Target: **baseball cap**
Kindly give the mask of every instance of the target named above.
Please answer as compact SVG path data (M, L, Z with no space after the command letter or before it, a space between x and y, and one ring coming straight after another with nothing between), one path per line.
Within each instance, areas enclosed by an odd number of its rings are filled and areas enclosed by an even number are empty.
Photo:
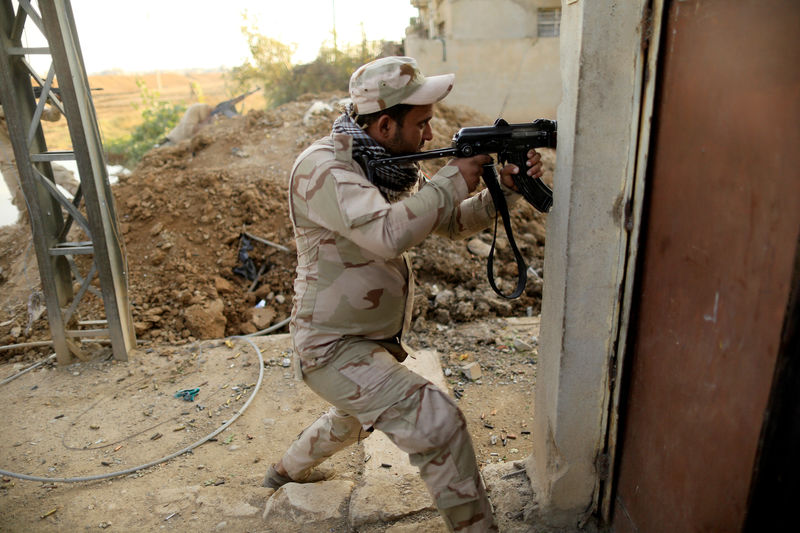
M391 56L378 59L361 66L351 76L349 88L351 98L357 114L367 114L374 113L398 104L425 105L432 104L441 100L450 92L454 83L454 73L427 77L422 74L414 58L399 56Z

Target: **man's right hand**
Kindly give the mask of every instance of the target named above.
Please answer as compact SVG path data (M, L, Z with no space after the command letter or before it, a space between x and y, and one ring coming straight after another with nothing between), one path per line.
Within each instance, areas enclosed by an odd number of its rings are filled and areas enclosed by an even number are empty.
M448 165L456 166L465 180L470 193L476 189L479 183L483 173L483 165L491 162L492 158L488 155L482 154L467 158L456 158L449 161Z

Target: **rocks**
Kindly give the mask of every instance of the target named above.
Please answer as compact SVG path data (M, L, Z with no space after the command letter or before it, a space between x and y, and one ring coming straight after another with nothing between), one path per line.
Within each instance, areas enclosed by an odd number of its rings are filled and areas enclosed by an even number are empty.
M469 241L467 245L467 249L472 253L479 257L483 258L487 258L490 254L491 246L478 238L474 238Z
M307 484L289 483L280 488L267 502L262 518L267 527L266 531L277 532L308 531L343 531L347 529L347 519L345 513L355 483L345 480L331 480Z
M266 328L271 324L275 317L276 313L274 309L270 307L263 307L261 308L256 308L252 309L252 316L250 321L258 330L262 330Z
M225 337L225 331L226 319L223 313L224 307L223 300L217 299L211 301L207 305L197 304L191 305L184 313L186 326L195 337L202 339L212 339Z
M461 371L464 376L471 381L475 381L481 378L482 374L480 365L476 362L472 362L468 364L461 367Z
M219 295L226 294L233 292L234 288L230 281L220 276L214 276L214 283L215 289Z

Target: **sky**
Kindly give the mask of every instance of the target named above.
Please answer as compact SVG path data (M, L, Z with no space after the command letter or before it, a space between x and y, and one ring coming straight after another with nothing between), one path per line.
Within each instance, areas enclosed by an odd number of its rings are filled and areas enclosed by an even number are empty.
M139 0L132 2L109 0L71 0L72 10L87 73L93 74L114 70L129 72L144 72L160 70L208 69L229 68L240 65L250 57L241 27L245 24L243 14L247 13L249 21L257 27L259 33L297 47L293 61L300 63L313 61L322 44L332 45L334 23L339 45L360 43L363 31L368 41L383 40L402 41L411 17L419 15L409 0ZM17 215L4 182L0 178L0 226L15 222ZM23 38L23 46L45 46L44 39L29 20ZM44 74L50 66L49 58L28 55L33 67Z
M92 74L114 69L130 72L230 67L242 64L249 56L245 39L241 31L245 11L260 33L288 44L296 44L295 63L312 62L323 43L332 44L332 30L335 24L338 44L359 43L362 38L362 28L368 40L402 40L411 17L417 16L418 10L412 7L410 0L139 0L133 2L102 0L72 0L72 9L87 72ZM23 45L37 46L38 31L28 30Z

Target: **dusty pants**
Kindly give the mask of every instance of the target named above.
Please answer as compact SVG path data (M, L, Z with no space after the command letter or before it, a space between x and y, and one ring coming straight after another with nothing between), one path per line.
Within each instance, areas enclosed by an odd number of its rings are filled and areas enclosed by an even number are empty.
M443 518L451 530L463 532L496 531L492 510L478 468L472 443L463 415L450 397L431 383L399 363L383 344L362 339L348 338L337 344L335 357L327 364L304 374L304 379L310 388L334 406L302 432L283 456L282 462L291 478L301 478L315 466L367 433L363 429L373 427L383 432L401 449L409 454L411 463L417 467Z

